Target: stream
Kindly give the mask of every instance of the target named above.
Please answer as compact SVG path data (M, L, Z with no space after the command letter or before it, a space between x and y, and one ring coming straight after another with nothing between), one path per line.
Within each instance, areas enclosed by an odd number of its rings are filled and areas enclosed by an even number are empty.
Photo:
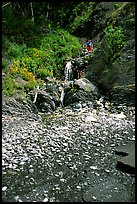
M124 172L117 168L117 161L121 156L115 154L115 149L121 145L125 145L130 141L135 141L135 108L118 105L114 111L109 111L101 106L97 109L85 106L73 109L69 107L59 107L54 113L50 114L38 113L39 114L28 113L24 114L20 113L12 115L2 115L2 201L7 202L90 202L135 202L135 174Z

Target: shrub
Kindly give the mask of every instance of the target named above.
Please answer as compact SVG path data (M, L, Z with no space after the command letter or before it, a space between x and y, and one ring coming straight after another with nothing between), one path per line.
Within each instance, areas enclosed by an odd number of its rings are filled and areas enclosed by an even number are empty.
M116 27L114 27L111 25L107 27L104 32L105 34L104 39L103 37L102 45L104 49L104 59L107 67L109 64L111 60L111 62L114 61L119 55L119 53L125 45L126 43L125 35L124 34L123 30L120 26Z
M9 70L11 75L15 76L19 76L23 78L23 79L27 81L31 81L35 80L35 77L32 72L29 72L28 69L21 66L20 67L20 62L18 61L14 61L10 68L10 70Z
M38 69L36 73L38 78L45 79L47 77L53 77L53 72L47 69Z
M8 64L3 58L2 60L2 69L5 69L8 65Z
M125 44L125 38L122 27L118 26L119 27L114 27L114 29L112 25L111 25L109 26L105 29L105 40L106 42L108 47L114 52L118 52Z
M37 84L36 80L32 80L34 81L28 81L25 86L25 89L29 91L29 90L33 90Z
M37 47L27 47L26 43L22 44L18 44L14 42L14 38L9 44L10 45L6 47L5 43L5 39L3 39L3 46L7 48L4 50L5 53L6 49L7 49L8 57L9 62L11 62L11 66L8 68L7 73L8 74L14 78L20 77L27 82L26 85L19 85L12 88L15 89L32 89L36 84L37 83L35 77L36 76L40 79L44 80L46 76L47 77L62 77L62 72L64 60L68 60L72 57L74 57L78 55L80 51L81 46L76 37L75 37L70 34L65 30L61 29L57 28L59 29L54 30L51 36L51 33L43 35L39 37L39 46ZM3 68L4 69L7 65L3 59L2 69ZM8 86L6 81L4 80L6 83L6 85L2 87L5 88ZM38 37L34 36L34 39Z
M9 76L3 77L2 82L2 92L6 95L12 95L16 93L17 87L15 80L11 75L7 75Z
M83 26L87 21L91 19L91 14L92 16L93 9L96 3L97 2L80 2L82 3L78 4L78 6L74 8L74 10L72 12L73 16L72 14L73 19L70 19L70 24L69 28L70 26L69 30L71 33L75 31L77 29Z

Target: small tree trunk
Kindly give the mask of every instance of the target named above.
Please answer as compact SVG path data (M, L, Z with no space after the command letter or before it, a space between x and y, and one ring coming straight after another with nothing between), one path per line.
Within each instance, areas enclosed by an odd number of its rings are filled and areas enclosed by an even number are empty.
M7 3L3 5L2 4L2 8L3 8L8 5L12 3L10 2Z
M47 8L46 19L48 22L49 12L49 2L47 6Z
M31 2L30 4L32 17L32 21L34 25L34 15L33 6Z

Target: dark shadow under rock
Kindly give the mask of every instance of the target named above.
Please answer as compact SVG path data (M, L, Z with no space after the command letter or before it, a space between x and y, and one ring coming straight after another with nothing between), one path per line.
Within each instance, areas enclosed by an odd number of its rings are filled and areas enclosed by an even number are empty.
M131 141L127 143L127 145L119 147L115 150L116 153L121 155L125 155L125 156L118 160L117 164L117 168L118 168L123 171L126 172L131 173L135 173L135 142L133 141Z

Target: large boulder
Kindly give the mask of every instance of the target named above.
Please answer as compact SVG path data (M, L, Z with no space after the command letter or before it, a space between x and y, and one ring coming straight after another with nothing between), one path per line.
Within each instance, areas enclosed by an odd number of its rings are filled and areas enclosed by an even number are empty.
M82 79L74 80L74 83L70 85L71 86L66 88L68 89L65 89L64 101L64 105L66 106L71 105L75 103L90 101L93 102L97 100L99 96L99 93L97 87L87 79L85 78L80 78Z
M135 103L135 84L128 84L130 85L125 85L115 86L108 92L108 96L109 100L115 104L119 103L120 104L133 105L134 107Z
M35 103L39 111L43 112L47 112L54 111L55 109L55 104L51 95L50 94L45 92L46 91L41 90L40 92L39 90L39 94L38 92L36 103Z
M74 86L78 86L79 88L80 89L85 91L86 92L93 92L97 93L98 92L98 88L92 83L87 79L85 78L81 78L79 79L74 81Z

